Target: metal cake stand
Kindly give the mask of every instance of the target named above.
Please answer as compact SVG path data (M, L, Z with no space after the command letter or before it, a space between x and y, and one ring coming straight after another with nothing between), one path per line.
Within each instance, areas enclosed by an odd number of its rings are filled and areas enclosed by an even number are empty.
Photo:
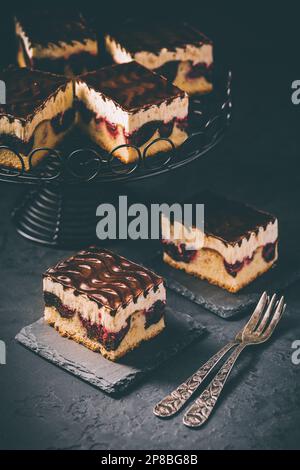
M31 164L35 154L45 148L35 149L27 157L30 171L25 171L24 158L14 149L5 145L0 147L13 151L20 164L20 170L0 167L0 181L29 185L17 203L12 215L13 221L18 232L27 239L47 246L75 248L94 242L96 237L96 207L102 199L109 203L109 196L116 193L116 184L119 191L121 184L151 178L172 171L207 155L224 137L228 129L232 115L231 72L224 71L215 75L214 90L211 94L191 100L187 132L189 137L179 148L175 148L169 138L161 139L169 143L171 150L147 159L148 146L142 154L136 147L137 159L133 164L124 165L114 156L116 148L110 154L95 146L83 136L77 133L69 136L61 147L50 151L41 165L34 168Z

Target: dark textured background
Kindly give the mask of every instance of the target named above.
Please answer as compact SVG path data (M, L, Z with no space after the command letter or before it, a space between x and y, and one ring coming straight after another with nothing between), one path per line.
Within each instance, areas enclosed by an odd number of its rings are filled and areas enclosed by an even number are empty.
M67 252L56 251L31 244L19 237L10 223L10 212L21 187L0 184L0 337L7 343L7 366L0 366L0 448L146 449L185 449L300 448L299 367L291 364L292 342L300 338L299 313L299 281L286 291L288 306L285 316L273 339L267 345L245 352L231 377L213 417L202 430L192 431L182 426L180 417L167 422L158 420L150 411L155 403L229 340L244 322L247 315L228 323L173 293L168 293L172 304L199 319L211 334L154 372L129 394L117 400L107 396L26 350L14 341L14 335L24 326L39 318L42 314L41 271ZM130 188L140 194L165 198L173 194L179 198L206 186L261 207L288 207L279 222L294 227L294 236L298 237L300 220L299 205L300 109L290 104L291 81L300 77L296 2L285 2L281 7L250 2L209 2L208 6L197 2L197 7L187 1L186 10L217 41L218 55L230 63L234 74L234 123L226 141L204 159L165 177L143 182ZM143 15L182 15L176 4L164 2L159 9L156 2L142 3L137 10ZM2 14L0 33L1 61L6 62L12 47L9 34L9 23ZM149 249L149 244L118 244L119 249L143 256ZM134 4L124 2L118 11L118 16L134 14ZM99 8L102 24L106 24L112 12L101 10L102 4ZM86 2L87 8L96 16L93 5ZM110 10L117 11L118 2L114 2ZM119 188L121 194L129 188Z

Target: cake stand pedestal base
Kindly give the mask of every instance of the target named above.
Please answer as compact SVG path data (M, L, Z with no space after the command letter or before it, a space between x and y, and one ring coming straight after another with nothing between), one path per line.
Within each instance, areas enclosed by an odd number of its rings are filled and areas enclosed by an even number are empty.
M72 249L81 247L97 241L96 234L96 209L104 195L101 191L94 186L85 185L68 187L64 188L60 185L48 184L30 190L23 193L14 210L12 216L13 221L19 234L32 241L49 246ZM107 192L104 200L108 200Z

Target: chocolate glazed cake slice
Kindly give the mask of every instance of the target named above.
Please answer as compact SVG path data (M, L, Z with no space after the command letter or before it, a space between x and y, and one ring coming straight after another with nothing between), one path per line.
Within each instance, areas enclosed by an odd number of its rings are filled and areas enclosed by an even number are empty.
M163 245L163 258L166 263L177 269L181 269L200 278L208 281L232 292L237 292L272 267L278 257L278 223L275 217L267 213L238 202L226 199L211 193L205 192L186 202L204 204L204 233L197 227L185 227L178 222L176 235L175 237L174 226L169 218L163 217L162 225Z
M6 85L6 94L7 101L5 105L0 105L0 145L5 145L11 147L20 154L24 162L25 170L29 170L29 160L27 156L32 150L42 147L51 149L57 146L74 125L75 115L73 104L74 95L72 82L63 77L48 73L22 68L12 67L0 73L0 78ZM14 153L9 150L1 149L0 154L0 165L21 169L21 163ZM36 165L47 153L47 151L39 151L34 154L31 164Z
M80 126L95 142L109 152L121 145L127 144L137 146L142 153L146 147L157 138L169 138L176 147L182 144L187 137L186 129L188 110L188 96L165 79L134 62L130 63L105 67L97 71L83 75L76 80L76 94L78 101L80 116ZM133 148L124 147L114 152L114 156L119 158L124 163L132 162L138 158L138 152ZM151 156L159 152L171 150L170 143L162 140L151 145L147 150L146 157Z
M111 30L105 37L106 48L116 63L125 63L133 60L163 76L191 95L207 93L212 90L213 48L212 41L196 28L186 23L164 22L153 21L149 23L144 21L129 21Z
M54 73L61 74L71 77L87 71L96 69L98 62L98 47L95 33L84 16L80 13L74 11L70 8L65 12L60 9L57 14L54 9L50 10L44 9L36 9L33 11L27 11L19 12L15 20L15 28L19 46L17 58L19 66L24 67L29 67Z
M43 277L43 285L45 304L45 321L57 329L61 335L72 339L101 354L108 359L115 361L137 346L143 341L148 340L161 332L164 327L164 312L166 301L166 294L163 279L151 271L130 261L125 258L105 249L90 247L48 269Z

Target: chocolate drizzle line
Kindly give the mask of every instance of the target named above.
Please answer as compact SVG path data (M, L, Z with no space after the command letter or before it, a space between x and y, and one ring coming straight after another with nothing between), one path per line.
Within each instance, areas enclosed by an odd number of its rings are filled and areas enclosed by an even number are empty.
M164 78L152 72L134 61L133 62L104 67L96 71L82 75L77 79L84 82L99 93L104 100L111 99L120 107L126 111L137 112L142 108L146 108L164 102L169 103L176 97L184 97L185 93Z
M220 239L226 245L230 245L241 244L244 238L249 239L252 233L258 234L260 228L263 227L265 230L269 223L275 223L276 217L266 212L261 211L243 203L231 200L207 191L188 199L185 203L204 204L204 224L205 234Z
M53 281L61 284L65 287L75 289L75 293L80 294L84 294L90 299L98 303L100 307L104 306L111 310L110 314L114 316L119 308L125 308L130 302L135 301L142 294L147 295L150 289L156 289L159 285L163 283L163 279L151 271L141 266L134 263L119 255L108 250L95 247L91 247L67 259L58 263L52 268L50 268L45 272L44 277L50 277Z
M76 41L83 43L88 39L96 40L96 34L85 17L81 13L74 11L71 6L67 11L63 11L60 7L59 11L45 9L25 10L17 14L17 19L30 42L31 46L42 46L47 47L51 44L59 45L61 43L72 44Z
M3 80L6 85L6 93L7 103L4 105L0 105L0 116L5 115L11 122L15 119L19 119L25 122L32 119L37 110L43 107L50 98L58 93L60 89L65 90L68 80L64 77L45 72L33 71L27 68L20 68L12 66L0 73L0 80Z
M204 44L211 44L211 40L208 38L196 28L186 23L182 22L159 21L153 20L149 22L143 21L135 21L131 20L117 26L108 32L108 35L123 47L124 49L133 54L144 51L158 55L164 48L170 51L176 51L177 48L184 48L188 45L195 45L200 47Z

